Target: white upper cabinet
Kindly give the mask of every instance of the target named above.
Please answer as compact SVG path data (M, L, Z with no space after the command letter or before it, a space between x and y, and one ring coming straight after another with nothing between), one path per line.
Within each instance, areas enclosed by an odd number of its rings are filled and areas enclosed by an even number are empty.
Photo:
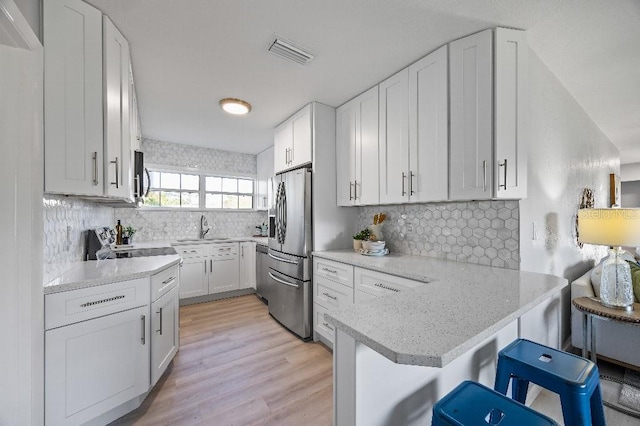
M45 192L132 200L130 105L130 60L128 43L111 22L97 9L79 0L47 0L43 6L43 25L46 41L45 64Z
M380 159L379 165L380 187L380 204L406 202L410 191L408 170L409 160L409 126L408 122L409 90L409 77L408 68L405 69L379 84L379 133L380 141L379 145Z
M409 167L408 198L409 202L443 201L448 199L449 159L448 155L449 143L448 88L448 47L444 46L409 67Z
M527 55L526 34L521 31L498 28L495 34L495 73L493 69L494 59L493 30L487 30L450 43L450 94L451 98L450 181L450 199L457 200L500 198L526 198L526 144L524 140L524 114Z
M130 63L129 46L127 41L108 18L104 15L103 20L104 70L105 87L104 120L104 147L106 163L106 174L105 191L106 195L120 198L133 199L131 180L131 154L130 105Z
M267 210L269 207L269 187L270 180L274 175L274 147L272 146L257 155L257 176L256 199L255 206L256 210Z
M492 166L492 147L493 135L492 125L493 115L492 30L486 30L450 43L450 106L451 110L450 137L450 198L454 200L486 199L491 198L493 181Z
M278 173L289 169L293 169L312 162L312 104L309 104L277 127L274 132L274 172Z
M43 33L46 40L45 59L45 93L44 97L45 117L45 192L79 195L100 196L104 195L103 168L104 161L103 144L103 74L102 15L100 11L80 0L49 0L43 3Z
M526 32L522 31L501 28L497 28L495 34L495 114L494 118L495 132L495 159L497 167L495 168L496 198L527 198L527 147L525 122L527 99L528 95L527 90L528 49Z
M378 85L341 106L336 111L336 153L337 175L337 202L339 206L347 206L373 204L379 204L379 177L378 173L379 143Z

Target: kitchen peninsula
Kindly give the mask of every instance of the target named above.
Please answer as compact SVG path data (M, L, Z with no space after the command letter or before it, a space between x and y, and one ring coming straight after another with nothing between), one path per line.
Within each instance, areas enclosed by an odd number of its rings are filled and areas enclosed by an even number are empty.
M561 292L568 284L566 279L549 275L496 268L430 258L396 254L380 257L368 257L345 250L314 253L315 263L330 262L335 265L324 269L331 272L353 267L351 282L355 296L368 285L392 290L388 296L356 301L355 305L327 311L323 319L333 328L334 364L334 405L335 424L407 424L416 422L429 423L433 404L463 380L471 379L492 387L498 351L517 337L529 338L554 347L559 347L560 303ZM393 279L410 280L414 286L394 286ZM381 279L370 281L360 278L367 275ZM314 268L314 273L320 273L321 268Z

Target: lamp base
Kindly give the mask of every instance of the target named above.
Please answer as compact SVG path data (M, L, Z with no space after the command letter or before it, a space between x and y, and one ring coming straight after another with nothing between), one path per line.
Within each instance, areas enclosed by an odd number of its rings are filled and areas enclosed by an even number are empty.
M630 268L627 262L623 260L621 256L624 251L619 247L611 248L609 258L603 263L602 270L600 294L601 304L606 307L628 311L633 311L634 296L633 291Z

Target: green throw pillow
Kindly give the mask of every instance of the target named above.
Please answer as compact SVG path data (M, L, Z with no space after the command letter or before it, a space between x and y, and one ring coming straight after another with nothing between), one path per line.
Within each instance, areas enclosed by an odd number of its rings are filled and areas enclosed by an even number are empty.
M634 293L634 297L636 302L640 302L640 267L637 262L632 262L628 261L631 269L632 283Z

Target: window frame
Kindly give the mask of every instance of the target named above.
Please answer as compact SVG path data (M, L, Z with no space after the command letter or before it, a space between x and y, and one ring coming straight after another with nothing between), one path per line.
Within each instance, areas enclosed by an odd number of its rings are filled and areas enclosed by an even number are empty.
M199 177L199 189L197 192L199 195L199 207L187 207L177 206L173 207L165 206L157 206L143 205L140 209L154 211L207 211L230 212L256 212L256 199L257 175L253 174L220 172L204 170L197 168L173 166L153 164L146 164L146 169L150 172L173 173L196 175ZM206 177L215 177L251 180L252 184L252 193L206 191ZM220 194L228 194L240 196L250 196L252 201L252 207L247 209L245 208L206 208L206 195L211 193ZM179 189L174 190L163 188L149 188L152 192L154 190L192 193L196 191Z

